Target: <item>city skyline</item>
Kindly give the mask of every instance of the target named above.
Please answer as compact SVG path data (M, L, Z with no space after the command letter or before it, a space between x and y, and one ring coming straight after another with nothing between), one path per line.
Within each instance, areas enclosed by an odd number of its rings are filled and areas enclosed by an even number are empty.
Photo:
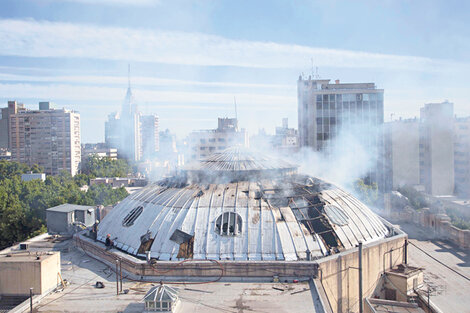
M470 68L467 53L469 32L465 26L468 10L444 3L419 1L411 5L401 2L385 2L379 5L371 1L352 3L338 1L327 3L301 1L295 4L280 2L264 2L235 4L225 1L183 2L107 0L99 4L85 0L58 1L54 0L24 1L3 1L0 5L0 39L4 44L0 49L0 101L6 106L7 100L17 100L32 109L38 101L54 101L57 106L79 111L82 119L83 142L104 142L104 122L110 113L119 111L125 96L128 63L132 65L132 87L140 110L145 114L159 114L161 131L168 128L181 138L193 130L216 128L217 117L234 117L234 96L237 102L240 125L254 135L260 127L272 133L283 117L288 117L292 125L297 125L297 105L296 82L301 72L306 76L318 73L322 78L347 82L373 82L384 91L385 122L392 117L416 117L422 104L447 100L455 103L455 113L460 116L470 115L469 92L465 85L465 74ZM436 20L448 21L445 27L440 27ZM357 16L368 16L359 20Z

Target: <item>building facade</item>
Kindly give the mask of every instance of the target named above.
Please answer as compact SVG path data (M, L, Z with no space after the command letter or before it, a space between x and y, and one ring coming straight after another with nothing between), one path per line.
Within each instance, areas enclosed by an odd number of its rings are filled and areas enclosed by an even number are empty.
M426 193L433 195L450 195L454 194L454 118L453 103L445 102L440 103L432 103L426 104L420 111L421 122L420 125L420 138L419 142L420 156L420 184L424 186Z
M80 129L80 113L63 109L52 109L50 102L40 102L40 110L21 110L10 116L10 127L11 157L12 161L23 163L30 165L37 164L44 168L45 173L49 175L56 175L64 170L74 175L78 172L81 160Z
M366 175L368 181L378 183L380 190L384 189L383 141L384 105L383 99L384 89L378 89L374 83L341 83L337 79L333 85L329 79L305 79L299 76L298 85L298 123L300 147L308 147L314 150L324 152L328 157L335 139L342 134L346 134L354 136L366 150L370 152L374 164Z
M218 118L218 129L194 131L189 134L190 159L195 160L200 160L207 157L211 154L217 152L221 152L229 147L236 146L248 147L249 145L248 132L244 129L238 130L238 120L235 118Z

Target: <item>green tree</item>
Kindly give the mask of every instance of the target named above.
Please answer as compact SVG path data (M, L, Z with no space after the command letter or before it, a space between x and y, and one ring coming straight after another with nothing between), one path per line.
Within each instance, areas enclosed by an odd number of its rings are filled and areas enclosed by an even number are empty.
M373 206L377 204L378 196L378 187L376 183L366 184L364 180L362 179L358 179L354 184L354 189L359 198L365 203L369 205Z
M127 162L123 159L119 159L115 160L108 157L100 157L93 155L88 157L82 161L82 168L81 172L86 175L94 177L126 177L131 172L131 168Z
M86 192L79 189L84 183L89 181L89 176L84 174L73 177L67 172L63 172L56 176L47 176L45 181L37 180L22 182L20 174L31 171L30 167L20 163L0 161L0 248L8 246L15 242L21 241L46 231L45 225L46 209L55 206L66 203L85 205L112 205L125 198L128 194L125 188L113 188L109 186L101 185L91 186ZM106 167L101 170L107 171Z

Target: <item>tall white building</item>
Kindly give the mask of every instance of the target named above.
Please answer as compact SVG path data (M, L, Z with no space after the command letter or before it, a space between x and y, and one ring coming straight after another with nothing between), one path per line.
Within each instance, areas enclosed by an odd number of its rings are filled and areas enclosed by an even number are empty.
M39 102L39 110L21 110L10 116L10 128L11 160L27 164L31 166L37 164L43 167L46 174L51 175L56 175L63 171L68 171L72 176L78 172L81 160L80 123L80 113L63 109L53 109L50 102Z
M199 160L206 157L215 152L220 152L232 146L239 146L248 147L249 145L248 132L244 129L238 130L238 120L235 118L218 118L218 129L193 131L189 135L190 159L195 160Z

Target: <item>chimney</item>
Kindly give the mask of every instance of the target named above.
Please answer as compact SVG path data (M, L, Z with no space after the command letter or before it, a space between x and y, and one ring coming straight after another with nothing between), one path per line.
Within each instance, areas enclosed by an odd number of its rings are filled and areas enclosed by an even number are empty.
M339 78L338 80L337 78L335 81L335 84L339 84L340 82Z

